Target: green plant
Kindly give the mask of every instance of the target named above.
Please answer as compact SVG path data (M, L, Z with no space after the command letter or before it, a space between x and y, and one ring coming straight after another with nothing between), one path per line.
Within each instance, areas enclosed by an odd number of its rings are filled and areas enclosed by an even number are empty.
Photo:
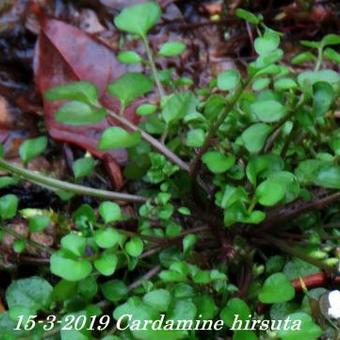
M326 223L335 225L339 215L339 207L333 203L340 198L339 134L335 114L339 101L340 75L332 69L321 69L323 56L338 63L337 52L327 46L340 44L340 37L335 35L326 36L321 42L303 42L304 46L318 49L317 57L310 52L294 57L293 64L316 59L315 70L295 73L281 63L284 53L279 47L281 34L265 26L261 17L240 9L235 14L257 27L258 36L253 43L258 58L249 64L245 76L234 70L223 71L205 87L191 89L191 81L177 79L167 70L157 70L156 58L173 57L182 54L186 46L180 42L168 42L161 46L157 54L153 54L147 34L162 16L159 6L153 2L127 7L114 19L117 28L144 42L146 58L132 51L122 51L117 58L124 63L144 63L149 70L145 73L126 73L108 86L108 92L120 101L120 112L114 112L101 105L95 85L83 81L62 85L47 91L46 99L67 101L56 113L56 119L65 124L95 124L109 114L119 125L104 130L98 145L101 150L128 148L129 163L125 170L126 179L139 183L135 195L106 191L57 180L10 164L0 158L0 167L16 175L55 190L105 199L97 209L85 204L79 207L72 216L74 228L64 231L58 249L43 249L50 254L50 270L54 277L21 279L11 284L6 293L9 311L0 315L0 327L8 340L25 334L24 328L13 332L19 315L23 316L21 325L27 324L33 312L42 321L45 314L56 314L60 320L70 315L86 315L87 327L67 333L60 325L46 331L47 321L36 326L32 335L39 337L45 330L49 336L61 332L61 339L92 339L99 335L102 339L155 339L163 336L169 339L198 339L205 335L196 330L156 331L147 326L145 330L119 330L111 325L98 333L93 327L90 316L108 314L116 321L125 314L131 314L134 320L157 320L163 312L168 320L207 318L224 320L222 329L210 332L208 336L224 338L236 314L244 321L252 317L262 318L303 320L298 334L288 330L235 330L232 339L255 339L265 337L292 339L298 336L316 340L323 331L335 334L336 328L317 325L311 306L323 291L317 290L303 291L304 303L296 298L295 286L309 288L308 277L301 283L297 278L312 274L335 273L340 254L336 250L339 231L334 228L331 235L322 227ZM0 215L3 222L16 216L18 200L13 194L0 197ZM78 180L91 175L96 165L92 158L87 156L76 161L73 167L74 176ZM44 150L47 141L39 139L37 147L25 142L20 152L24 165ZM136 112L143 118L138 127L125 118L125 110L138 98L144 99ZM49 226L51 216L44 214L30 218L29 224L32 234ZM124 202L133 203L138 216L136 221L118 205ZM160 100L150 102L146 95L154 90L155 83ZM30 242L7 227L2 227L3 233L10 233L23 242ZM283 237L306 241L293 244L281 241ZM257 309L259 303L267 304L268 309L262 312ZM129 221L134 223L134 230L126 228ZM279 251L271 256L271 246ZM23 251L21 244L16 244L17 251Z

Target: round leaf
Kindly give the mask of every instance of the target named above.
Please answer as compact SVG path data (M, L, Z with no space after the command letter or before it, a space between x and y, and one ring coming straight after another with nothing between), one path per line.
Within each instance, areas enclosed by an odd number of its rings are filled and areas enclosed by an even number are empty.
M224 72L219 74L217 80L217 84L219 89L226 91L234 90L239 84L240 82L240 75L238 71L234 70L228 70Z
M104 252L98 259L94 261L94 267L102 274L106 276L110 276L115 272L118 261L118 257L114 254Z
M160 49L159 52L160 55L166 57L170 57L177 56L181 54L185 51L186 47L186 45L182 42L168 42L164 44L163 44Z
M143 250L144 247L143 242L139 237L132 237L130 241L128 241L125 245L125 249L126 251L130 256L137 257L142 254Z
M262 288L259 294L259 300L263 303L269 304L276 303L282 303L290 300L294 298L295 294L295 290L291 283L287 277L287 276L282 273L275 273L270 276L266 279Z
M122 218L122 214L119 205L113 202L102 202L99 207L99 213L105 222L106 223L108 223L121 220Z
M276 204L282 200L285 195L285 187L279 183L273 180L268 179L268 180L263 181L256 189L255 195L259 203L265 206L272 206Z
M121 51L117 56L118 59L121 63L126 64L137 64L142 62L142 60L141 56L137 53L133 51Z
M121 30L129 33L136 34L144 38L148 32L159 20L161 16L161 12L160 8L158 4L154 2L147 2L145 3L139 4L128 7L123 10L119 15L115 17L114 22L117 27Z
M56 121L60 123L71 125L79 125L92 124L96 124L103 120L106 115L106 110L101 108L96 110L88 104L80 101L72 101L65 104L61 107L59 109L56 113Z
M47 138L44 136L36 138L27 140L22 144L21 144L19 149L19 153L21 160L25 163L27 163L36 157L44 152L47 146Z
M300 326L298 330L293 327L285 329L286 328L281 328L278 333L280 339L285 340L301 340L299 339L317 340L322 334L322 330L318 325L314 323L310 315L302 312L297 312L289 315L289 319L290 318L293 325L296 321Z
M110 248L120 243L123 239L122 235L116 230L112 228L104 228L106 229L101 229L96 231L94 235L94 237L95 241L99 247L104 248Z
M163 289L157 289L146 294L143 298L144 303L151 306L152 307L161 312L166 312L168 309L171 299L170 293L167 290Z
M52 273L66 280L71 281L79 281L86 278L92 271L92 267L90 262L86 260L79 259L66 253L63 249L52 254L50 261L50 269Z
M284 106L280 103L274 100L261 100L251 104L250 108L252 113L255 114L260 121L269 123L277 121L282 118L285 114L286 110Z
M211 172L218 174L218 173L222 173L226 171L232 167L235 163L236 159L234 155L230 155L228 156L221 153L217 151L210 151L206 153L205 153L202 158L202 162L206 165Z
M151 79L140 73L125 73L108 86L108 92L113 96L119 99L124 108L130 104L136 99L151 91L153 88L153 82Z
M106 129L103 133L100 139L99 144L99 148L102 150L114 149L123 148L129 148L135 146L140 143L141 139L141 135L138 131L130 133L123 129L117 126L111 127Z
M250 126L242 133L241 137L246 148L250 153L254 153L258 152L263 148L264 144L266 141L268 136L272 130L271 126L268 125L264 123L259 123Z
M9 308L12 308L16 306L26 307L24 308L30 309L34 312L44 309L48 308L50 304L53 287L43 278L34 276L26 279L22 279L15 281L7 288L6 293L6 300Z

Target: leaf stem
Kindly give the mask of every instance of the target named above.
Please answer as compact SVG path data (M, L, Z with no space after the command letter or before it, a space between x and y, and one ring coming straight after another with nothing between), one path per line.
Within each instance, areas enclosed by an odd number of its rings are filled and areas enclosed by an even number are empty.
M306 254L298 249L292 247L287 245L285 242L278 239L274 237L272 237L266 234L261 234L261 238L267 241L268 241L269 244L273 245L289 255L302 259L302 260L311 264L327 272L332 273L336 272L336 268L334 268L328 265L323 262L316 259Z
M145 197L117 192L102 190L74 184L53 178L25 169L13 165L1 158L0 159L0 168L4 169L31 182L35 183L42 186L46 186L57 190L61 190L71 192L79 195L83 195L95 197L122 202L131 202L142 203L147 201L147 198Z
M158 89L159 95L161 98L165 96L165 91L161 83L159 76L159 74L154 61L153 54L150 47L148 39L145 37L142 38L144 43L147 55L151 69L155 81Z
M245 84L239 87L230 101L227 103L225 108L221 112L219 116L213 124L209 127L208 133L202 146L197 154L190 164L190 174L192 177L196 177L198 169L199 164L202 156L207 151L211 144L212 140L221 124L222 124L229 113L234 107L238 101L242 94L245 88L247 87L251 80L248 80Z
M323 49L324 48L320 47L318 49L318 55L314 70L315 71L319 71L319 70L321 66L322 60L322 55Z
M174 153L169 149L162 143L135 125L125 118L118 115L115 112L108 110L109 115L113 118L119 122L125 127L133 131L133 132L138 131L140 132L143 139L151 144L157 151L161 153L165 156L171 161L177 165L183 170L187 172L189 172L189 168L188 164L181 159Z

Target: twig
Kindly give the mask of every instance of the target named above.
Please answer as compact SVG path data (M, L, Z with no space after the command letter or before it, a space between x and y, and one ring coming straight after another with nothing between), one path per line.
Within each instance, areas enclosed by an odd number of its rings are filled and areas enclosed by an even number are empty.
M21 177L27 180L35 183L42 186L47 186L54 189L59 190L68 191L79 195L83 195L96 197L104 199L112 200L120 202L131 202L142 203L147 201L147 198L145 197L134 195L97 189L79 185L67 182L53 178L25 169L16 166L11 164L3 159L0 158L0 168L4 169Z

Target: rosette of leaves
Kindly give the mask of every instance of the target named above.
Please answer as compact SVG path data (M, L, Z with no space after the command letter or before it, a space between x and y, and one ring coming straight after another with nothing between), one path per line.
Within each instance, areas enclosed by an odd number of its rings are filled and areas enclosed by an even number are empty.
M9 311L0 315L0 329L11 339L16 335L13 326L19 313L38 313L39 317L54 312L63 317L70 314L102 315L111 307L113 320L130 313L135 320L156 320L164 313L167 320L222 319L225 325L220 331L212 331L208 336L226 338L236 313L243 322L255 315L260 319L301 319L301 329L297 333L287 330L272 331L257 329L233 332L232 339L254 339L272 337L288 340L298 338L318 339L323 332L316 321L314 307L321 293L320 289L306 291L308 282L295 280L312 275L323 275L322 270L333 271L338 262L337 245L332 241L340 236L335 227L330 236L322 227L323 223L335 224L340 213L338 205L331 205L339 197L340 181L340 136L335 113L339 102L340 76L334 69L323 67L323 58L338 63L336 46L340 41L338 35L328 35L318 42L302 42L310 50L293 58L292 64L315 60L315 69L296 73L282 62L284 53L280 46L282 35L264 24L261 16L238 9L235 14L255 27L259 34L254 41L256 59L248 65L244 75L235 69L224 70L204 88L191 87L190 79L176 76L173 70L159 70L155 59L179 57L185 50L185 44L177 41L166 42L154 54L147 37L161 19L160 6L153 1L125 8L114 20L116 27L131 39L141 39L145 47L145 56L123 48L118 58L123 64L142 63L146 66L144 73L126 73L108 85L107 92L120 102L119 112L112 112L101 105L97 89L92 83L81 81L63 85L46 91L46 98L65 102L56 113L56 120L64 124L96 124L110 114L119 124L108 128L102 133L98 146L101 150L128 149L129 159L124 172L128 182L125 188L143 196L142 203L123 209L115 201L98 202L98 209L84 203L73 212L72 221L62 232L59 244L51 252L49 262L54 288L46 281L33 278L16 281L7 288L6 298ZM111 327L100 334L102 339L155 339L162 336L168 339L201 338L201 333L194 331L155 331L148 327L144 331L130 330L118 331ZM21 145L21 158L25 164L45 150L46 138L39 138ZM0 216L3 222L16 216L18 200L14 195L0 197ZM74 163L73 171L77 180L90 175L95 165L93 159L87 155ZM137 127L125 119L125 109L138 99L142 101L135 112L143 118ZM46 177L37 177L27 170L22 172L27 178L46 186ZM93 339L98 333L76 332L74 336L80 339ZM334 334L336 329L330 325L323 333ZM151 100L147 95L157 90L159 97ZM47 220L34 222L44 230ZM292 234L286 243L281 239ZM70 335L62 334L62 339L68 339ZM280 250L274 256L272 248Z

